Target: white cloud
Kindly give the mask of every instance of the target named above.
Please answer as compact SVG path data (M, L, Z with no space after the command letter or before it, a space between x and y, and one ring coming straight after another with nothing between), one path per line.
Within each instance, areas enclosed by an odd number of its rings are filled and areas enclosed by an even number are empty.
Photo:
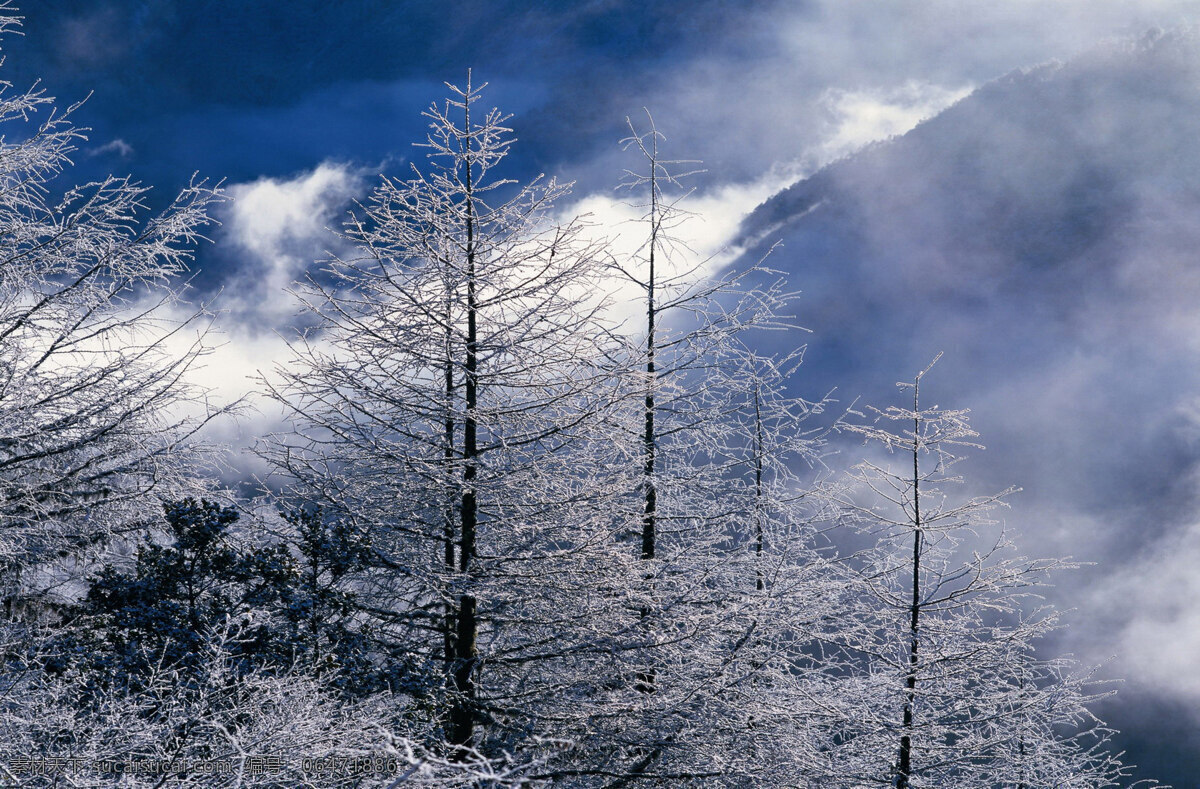
M226 423L213 431L211 435L236 447L248 446L256 436L282 425L282 416L275 405L254 393L259 388L256 378L290 355L285 342L276 332L285 332L300 304L287 289L338 241L328 228L337 224L349 201L367 188L364 175L346 166L328 162L290 179L264 178L229 188L232 201L223 214L223 229L217 241L224 254L240 257L238 272L227 283L215 306L223 311L216 320L216 347L195 375L198 383L213 388L218 399L225 402L249 395L251 405L261 410L244 424ZM737 233L742 219L761 202L802 175L795 166L776 168L752 181L716 186L683 201L688 214L672 232L681 242L678 266L689 268L702 262L697 274L712 274L740 252L728 246ZM555 219L559 221L586 214L589 241L605 241L618 260L635 254L643 241L644 228L636 194L591 194L562 207ZM635 292L615 287L621 314L629 315Z
M217 243L232 245L234 254L244 258L233 280L227 283L222 305L234 314L235 322L246 328L263 327L270 329L281 328L298 305L288 289L337 242L330 229L352 198L364 190L362 174L345 165L325 161L313 170L289 179L262 178L250 183L232 185L228 191L232 200L223 217L224 231Z
M231 223L228 228L235 241L266 259L275 254L283 238L308 239L323 233L326 220L353 194L359 190L360 179L346 166L325 161L312 171L284 180L264 177L250 183L232 185L228 191L233 200Z
M134 154L134 148L129 143L122 139L116 138L109 142L88 151L87 154L93 157L111 153L115 154L122 159L128 159Z
M693 270L696 278L715 274L743 251L731 245L738 233L743 219L768 198L805 175L799 165L791 164L774 168L758 178L747 182L723 184L684 198L678 205L682 212L679 221L670 228L670 234L675 240L675 254L665 261L660 258L658 264L665 277ZM646 239L643 200L637 193L599 193L586 196L563 207L557 219L561 222L580 215L588 224L587 239L605 244L606 252L624 265L641 254ZM615 274L610 292L618 319L629 318L640 309L638 288Z
M215 404L227 404L244 398L249 410L241 419L221 419L206 428L206 437L230 446L237 455L232 461L241 472L265 470L246 450L263 434L283 427L285 416L277 405L261 395L260 374L269 374L276 364L290 356L284 336L301 305L288 289L338 242L330 230L351 199L365 190L364 174L345 165L327 162L289 179L263 178L227 188L231 201L221 210L222 230L215 239L219 254L238 263L211 307L218 311L204 342L212 348L190 375L191 382L210 392ZM165 346L173 353L183 353L197 335L191 330L169 338ZM191 314L191 305L175 305L164 318L181 321Z
M922 121L932 117L970 93L974 87L968 86L952 88L909 79L903 85L877 90L850 90L831 88L825 91L820 103L822 107L830 116L832 131L819 148L819 158L827 162L847 155L874 141L904 134Z
M1200 576L1195 569L1200 562L1200 524L1168 535L1140 561L1126 566L1112 577L1100 602L1117 609L1127 622L1107 645L1110 653L1119 655L1128 682L1151 690L1163 696L1194 704L1200 702L1200 675L1195 670L1196 656L1200 651Z

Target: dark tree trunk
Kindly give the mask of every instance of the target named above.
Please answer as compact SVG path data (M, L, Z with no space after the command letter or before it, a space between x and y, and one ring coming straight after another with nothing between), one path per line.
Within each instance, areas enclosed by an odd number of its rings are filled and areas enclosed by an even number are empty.
M897 789L909 789L912 770L911 761L915 695L917 679L919 636L920 592L920 566L922 543L919 474L920 433L921 421L919 414L919 377L914 383L913 491L913 540L910 621L910 638L909 665L906 677L906 698L903 711L902 728L896 783Z
M756 590L762 592L765 588L765 580L762 568L762 557L764 549L764 531L762 507L763 493L763 450L764 442L763 437L759 387L756 382L754 393L755 429L755 501L754 506L755 520Z
M648 261L647 300L646 374L644 402L643 465L644 507L642 524L641 555L642 560L654 560L656 549L657 494L656 475L657 438L655 424L656 409L655 394L657 380L656 347L655 255L658 231L656 170L658 161L653 156L650 161L651 227ZM638 673L636 685L637 690L644 693L654 693L655 673L653 667L648 666ZM643 608L640 616L645 621L650 615L649 609ZM647 573L647 584L651 583L652 574Z
M466 213L467 311L467 335L464 380L465 413L463 424L463 457L459 570L464 582L468 582L475 551L478 506L476 496L477 456L478 358L475 223L472 164L468 149L466 160L464 192ZM450 718L449 742L456 746L469 746L474 738L475 708L475 684L474 673L477 661L477 628L476 599L469 589L459 595L454 679L456 695ZM468 100L465 111L465 128L469 137L465 145L470 146L470 109ZM466 752L459 747L455 758L463 758Z
M455 538L456 505L454 493L457 486L454 479L454 450L455 422L453 413L454 383L452 294L448 285L445 320L446 344L444 366L445 417L443 431L443 460L447 485L445 507L443 513L443 562L447 576L452 576L456 569ZM457 632L456 606L448 597L445 605L443 627L443 659L448 680L452 677L456 655L455 650Z

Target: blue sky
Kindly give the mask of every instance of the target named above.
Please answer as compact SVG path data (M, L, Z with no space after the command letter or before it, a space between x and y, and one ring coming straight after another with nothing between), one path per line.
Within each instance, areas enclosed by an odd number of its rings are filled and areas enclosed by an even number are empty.
M739 222L772 194L875 141L898 135L998 77L1097 51L1119 51L1154 28L1186 29L1200 19L1200 1L1184 0L793 0L667 0L663 2L390 2L386 0L25 0L23 35L4 38L3 77L21 89L38 81L65 105L91 95L76 119L92 129L70 180L131 172L166 200L194 174L225 182L233 198L197 262L197 294L217 295L226 344L213 383L230 397L240 394L283 353L274 331L288 326L296 305L282 290L335 243L326 231L381 172L401 173L423 135L422 110L468 73L491 84L485 100L509 112L518 138L508 175L523 179L545 172L578 182L565 211L587 211L611 225L623 215L612 189L620 178L625 118L650 108L674 155L704 161L693 206L705 221L688 230L699 250L713 252L739 239ZM1043 111L1036 100L990 98L971 113L948 114L917 143L919 166L887 148L880 162L836 170L809 184L858 194L868 243L822 217L778 231L786 244L773 261L822 302L811 310L812 396L832 388L875 397L943 349L947 393L972 399L947 405L973 407L993 452L975 468L990 486L1027 488L1008 519L1029 534L1030 552L1070 553L1098 564L1051 594L1056 605L1077 610L1068 646L1089 661L1117 657L1105 671L1130 678L1119 703L1105 707L1148 775L1190 786L1185 761L1200 736L1200 642L1200 584L1189 569L1199 564L1200 374L1199 325L1188 316L1200 290L1188 265L1200 224L1185 217L1191 186L1175 174L1200 166L1184 149L1193 132L1169 96L1148 99L1163 72L1105 82L1105 96L1089 95L1086 67L1054 83L1090 99L1043 128L1023 122ZM1017 198L1074 216L1083 230L1095 191L1127 194L1138 220L1103 240L1102 266L1038 264L1057 245L1029 239L1037 223L1019 219L986 225L987 245L960 232L964 221ZM945 184L974 184L954 157L939 160L939 139L961 156L964 134L1001 149L985 189L963 196ZM886 303L898 288L922 282L944 320L935 324ZM1079 190L1035 179L1066 156L1095 178ZM1106 137L1132 115L1166 150L1147 143ZM245 444L272 422L268 413L228 429L230 441ZM909 183L935 193L928 209L910 210ZM1078 139L1061 148L1043 144L1042 133ZM1004 191L1014 171L1034 182ZM1125 190L1104 188L1104 177L1133 185ZM923 256L928 245L945 257L932 263ZM750 227L773 228L760 211ZM968 252L975 269L953 263ZM915 326L930 334L910 343Z
M197 168L235 181L293 173L331 157L369 163L406 155L422 127L419 110L441 94L443 80L461 81L469 67L494 86L491 99L523 118L520 157L526 166L553 170L611 142L628 107L619 97L643 93L647 74L671 74L701 53L745 56L738 50L764 32L760 10L729 2L654 4L639 9L616 3L585 4L474 2L452 4L377 2L312 2L45 2L23 9L27 39L9 41L8 79L23 85L38 77L66 100L94 92L86 114L97 141L120 139L129 144L128 165L156 179L182 178Z

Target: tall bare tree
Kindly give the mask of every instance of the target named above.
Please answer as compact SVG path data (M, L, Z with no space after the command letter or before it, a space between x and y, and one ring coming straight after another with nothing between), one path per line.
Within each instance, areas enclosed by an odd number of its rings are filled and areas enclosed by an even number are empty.
M494 174L513 140L501 113L478 108L482 87L469 82L429 110L428 168L414 167L408 180L384 179L344 232L358 254L333 260L324 275L311 277L303 293L318 328L295 343L296 360L281 370L272 393L294 413L299 432L278 438L267 454L295 480L294 492L368 528L378 565L374 595L380 635L426 673L435 708L432 724L453 750L531 736L527 720L571 704L562 689L580 677L547 671L545 664L581 659L579 649L602 655L609 648L596 646L608 616L595 609L622 605L613 595L588 595L611 568L603 485L604 454L619 451L602 440L606 414L619 399L612 392L619 385L607 369L614 351L599 316L602 306L596 251L582 240L580 223L554 224L547 218L551 205L567 188L548 178L521 187Z
M1051 571L1069 566L1065 561L1023 559L988 515L1014 491L957 500L945 488L962 480L953 470L962 448L981 449L963 411L927 406L920 397L928 367L900 387L911 393L911 404L871 410L876 422L847 425L848 429L901 458L895 465L874 457L859 464L852 474L855 485L840 497L843 514L876 543L856 558L859 592L839 637L849 659L840 683L846 692L829 696L840 706L827 747L824 782L832 786L890 785L902 789L927 785L1115 787L1125 770L1107 747L1108 732L1087 710L1098 694L1067 662L1040 658L1034 651L1042 638L1059 626L1057 614L1040 603L1037 592Z
M793 299L780 275L758 264L722 272L713 260L700 257L681 239L688 221L686 176L696 173L692 162L667 159L661 151L665 138L650 119L644 132L631 123L626 145L638 158L623 182L642 211L642 244L631 256L611 259L610 268L633 287L641 316L626 339L628 406L625 431L634 450L627 511L641 522L631 554L638 558L636 626L641 646L627 653L633 693L611 708L611 729L603 737L624 759L614 770L629 784L746 786L784 774L759 760L767 743L776 754L799 746L802 728L769 695L807 682L803 643L830 608L812 585L824 560L814 549L805 484L792 470L817 461L821 434L806 419L825 410L827 398L811 404L788 393L802 352L789 312ZM780 359L754 351L766 332L783 332L796 350Z
M205 313L182 302L180 282L220 190L200 182L186 187L161 213L149 214L146 188L126 178L112 176L63 191L60 180L86 131L73 124L77 105L59 113L42 90L7 90L0 94L0 121L8 130L0 141L0 568L8 609L46 564L78 553L157 516L157 495L179 495L186 487L198 429L222 409L209 405L193 374L208 350ZM11 33L19 20L0 13L0 35Z

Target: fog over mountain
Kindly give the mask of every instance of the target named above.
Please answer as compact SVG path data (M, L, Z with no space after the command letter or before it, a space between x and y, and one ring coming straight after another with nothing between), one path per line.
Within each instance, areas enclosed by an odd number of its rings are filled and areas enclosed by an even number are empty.
M77 154L72 183L127 172L153 188L147 201L157 208L195 173L226 185L229 196L192 268L193 299L211 302L226 343L201 374L226 400L240 397L288 353L281 338L300 320L289 287L341 245L329 232L384 173L404 178L428 123L419 113L472 68L519 137L504 174L522 181L543 172L577 182L562 214L589 213L606 233L636 213L612 189L629 160L617 142L646 106L666 134L668 156L704 161L690 205L708 223L690 241L701 258L727 244L744 265L782 241L766 261L800 290L796 321L811 330L798 393L884 407L898 401L895 386L945 352L923 388L931 403L969 410L987 451L971 451L960 469L972 494L1021 487L1001 516L1023 554L1072 557L1085 566L1059 574L1046 594L1068 623L1046 653L1067 652L1120 682L1118 695L1099 706L1141 777L1200 788L1200 380L1200 32L1197 0L1058 0L1054 3L844 0L537 3L471 0L453 8L418 0L230 3L171 0L24 0L22 35L3 38L4 77L20 90L37 82L66 106L90 94L76 118L92 130ZM283 422L259 397L260 412L213 426L223 441L244 448ZM264 469L247 455L232 461L223 481L234 484ZM862 455L854 440L842 437L832 468Z
M946 354L927 383L929 397L948 407L969 407L986 449L961 466L970 488L979 492L1021 486L1005 519L1023 551L1036 555L1069 555L1092 566L1060 575L1047 597L1072 612L1060 644L1086 662L1105 662L1102 675L1125 677L1118 698L1102 706L1146 776L1193 787L1200 730L1200 530L1200 147L1200 36L1191 31L1150 32L1136 42L1105 45L1069 62L1038 65L997 79L911 131L836 162L768 199L743 223L740 240L750 260L779 238L784 245L769 258L801 288L800 322L813 330L802 378L816 391L836 384L842 399L885 405L895 401L893 382L909 378L941 350Z

